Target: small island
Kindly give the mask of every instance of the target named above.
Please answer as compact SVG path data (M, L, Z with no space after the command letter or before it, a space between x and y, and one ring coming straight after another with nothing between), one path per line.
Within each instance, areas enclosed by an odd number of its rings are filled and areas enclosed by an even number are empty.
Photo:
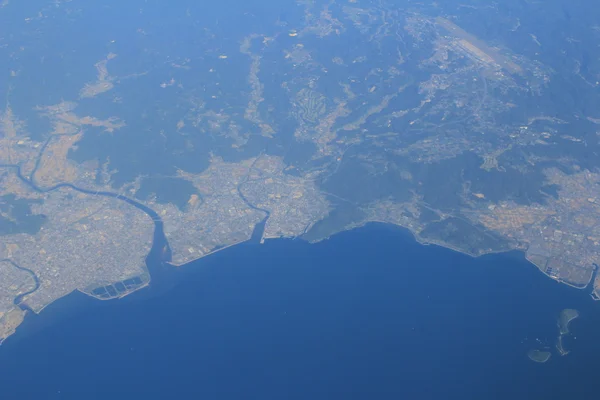
M535 349L531 349L533 350L528 351L527 356L533 361L539 363L544 363L548 361L551 357L551 353L548 351L544 351Z
M563 343L563 337L570 334L569 326L570 322L579 317L579 312L574 309L563 309L560 314L557 322L559 329L559 335L556 343L556 347L560 355L563 356L567 355L570 352L564 348Z
M563 309L559 315L558 324L560 335L564 335L569 334L569 325L571 321L575 319L579 316L579 312L574 309Z

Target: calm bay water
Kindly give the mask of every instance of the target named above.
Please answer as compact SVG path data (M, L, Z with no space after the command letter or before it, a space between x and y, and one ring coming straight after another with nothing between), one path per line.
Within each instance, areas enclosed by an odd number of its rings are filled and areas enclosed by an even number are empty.
M38 316L31 316L15 336L0 346L0 387L2 399L135 399L194 398L219 399L328 399L403 398L484 399L592 398L600 387L595 368L600 355L600 303L594 303L586 292L560 285L543 276L517 254L501 254L474 259L439 247L418 245L406 232L376 224L312 245L301 241L277 240L260 245L246 244L231 248L177 270L152 266L154 280L151 287L119 301L99 302L77 293L55 303ZM557 335L556 318L562 308L577 308L582 315L572 325L573 336L565 342L571 353L563 358L554 353L548 364L534 364L525 355L530 348L553 347Z

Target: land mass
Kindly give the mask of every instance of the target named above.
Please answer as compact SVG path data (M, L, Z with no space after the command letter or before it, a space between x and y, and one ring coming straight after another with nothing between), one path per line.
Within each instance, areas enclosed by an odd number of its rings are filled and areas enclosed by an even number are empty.
M557 350L561 356L566 356L569 352L569 350L565 350L563 342L564 338L570 335L569 324L575 319L579 317L579 312L574 309L563 309L560 314L557 323L559 330L559 334L557 338L556 346Z
M594 274L600 247L600 177L598 115L588 115L597 97L582 69L557 72L558 65L503 35L490 36L471 18L497 17L484 7L465 14L450 6L363 4L359 1L298 2L302 23L274 22L268 33L246 32L227 50L212 29L198 25L188 9L180 29L199 39L201 54L177 47L160 47L160 40L141 27L125 39L139 44L143 51L134 56L100 49L87 67L63 65L74 86L25 99L19 94L30 93L31 59L17 56L37 43L1 38L0 55L15 65L6 83L7 94L0 118L0 341L12 334L28 312L37 312L75 289L102 300L122 297L148 285L151 278L144 264L159 223L169 245L172 265L180 266L250 239L258 224L265 224L262 239L301 238L313 242L374 221L408 228L420 243L440 245L472 256L512 250L522 250L529 261L550 278L580 289L591 286L593 296L600 299L600 276ZM66 19L81 15L60 2L34 14ZM39 91L56 76L36 64ZM566 312L560 323L559 352L573 314ZM26 26L37 34L51 27L34 19ZM565 75L578 93L560 96ZM522 23L512 15L504 15L503 28ZM591 105L579 110L570 99L582 97ZM548 361L545 352L531 353L530 359ZM118 77L110 73L134 68ZM530 33L511 30L531 40ZM348 42L364 44L348 48Z

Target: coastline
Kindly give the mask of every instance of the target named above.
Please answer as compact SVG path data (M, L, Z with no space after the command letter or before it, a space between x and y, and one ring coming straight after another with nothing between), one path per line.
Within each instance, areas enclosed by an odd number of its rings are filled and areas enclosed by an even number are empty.
M340 368L326 362L338 360L333 354L346 354L350 364L368 371L376 365L386 368L391 365L420 365L419 371L429 370L432 361L440 361L439 379L453 381L447 369L466 356L469 365L499 366L500 370L485 375L482 380L493 382L499 374L512 370L526 386L529 375L560 368L561 372L586 353L587 339L598 327L575 326L578 341L564 340L570 352L567 358L557 357L543 368L531 362L525 354L541 340L548 347L556 338L556 312L567 306L579 309L587 316L581 322L590 325L598 314L597 306L581 293L539 277L539 273L528 267L520 254L503 254L478 260L438 246L425 248L404 231L388 224L373 224L365 228L344 232L325 243L314 245L291 239L265 241L264 249L253 244L239 246L183 269L160 265L160 253L155 253L148 261L155 278L152 285L145 290L116 302L98 302L77 292L57 301L40 316L30 315L20 333L2 345L0 359L17 361L4 367L6 380L29 370L28 379L35 379L41 385L45 376L50 384L67 384L71 375L59 366L66 362L89 378L83 378L82 391L89 387L87 380L134 378L125 387L137 393L153 391L134 379L146 379L145 368L150 368L160 375L189 377L203 391L212 390L212 372L229 380L232 365L218 361L231 356L244 370L263 357L281 357L269 365L278 370L284 361L296 365L305 354L307 362L291 376L327 376L327 370ZM385 357L385 362L366 362L361 356ZM269 387L270 375L264 381L249 377L263 388ZM308 336L318 341L303 347L300 340ZM57 364L57 373L49 372L42 366ZM322 371L316 364L321 365L320 356L326 359ZM143 363L139 371L132 361ZM101 359L107 364L86 361ZM192 364L179 364L180 358ZM289 260L284 269L280 263Z
M388 221L374 220L370 220L365 222L346 226L341 230L327 237L318 239L309 243L315 243L326 240L342 232L348 231L372 224L382 224L397 229L404 230L411 235L414 240L421 245L426 246L432 245L444 248L454 252L466 255L473 258L477 258L488 255L499 254L506 254L512 252L517 252L523 255L524 259L546 277L560 284L563 284L572 288L580 290L592 289L590 296L595 301L600 301L600 293L595 292L593 286L594 281L599 268L596 266L595 270L586 284L582 286L577 285L551 275L543 271L526 257L526 250L519 248L515 248L506 250L488 251L483 251L479 253L473 253L468 251L444 242L422 238L419 234L409 227Z
M409 234L413 241L422 246L433 245L459 254L463 254L475 259L486 255L501 254L507 254L517 251L527 263L533 266L545 276L560 284L564 284L569 287L581 290L587 289L594 281L594 274L589 283L582 287L574 285L546 274L524 256L525 252L520 249L515 249L483 252L476 254L443 242L424 239L408 227L387 221L372 220L364 223L348 226L326 238L308 242L312 244L327 240L343 232L349 232L370 225L379 225L391 229L401 231L405 234ZM151 211L148 215L152 218L155 225L155 232L152 247L146 259L144 268L148 273L148 281L134 290L109 298L100 298L79 289L74 290L96 300L110 300L121 299L150 286L156 271L152 271L148 260L153 253L168 246L168 241L164 235L162 219L153 211L142 204L143 208L138 208L144 212ZM250 238L220 248L202 256L179 264L171 263L169 255L161 254L160 261L161 265L177 269L184 268L202 259L241 244L252 242L259 244L269 241L285 240L290 238L263 238L265 221L269 218L268 214L263 221L256 225L255 230ZM134 206L137 202L120 195L115 195ZM29 310L36 314L41 313L45 308L55 303L51 302L39 310ZM591 296L594 301L600 301L600 296L594 296L596 292L592 291ZM96 192L101 195L106 194ZM303 237L299 236L294 239Z

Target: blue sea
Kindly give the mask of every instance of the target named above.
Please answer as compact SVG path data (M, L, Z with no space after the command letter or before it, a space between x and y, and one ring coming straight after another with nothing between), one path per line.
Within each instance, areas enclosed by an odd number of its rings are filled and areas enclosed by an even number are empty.
M593 398L600 387L597 370L600 357L600 303L593 302L587 292L560 285L542 275L518 253L485 256L475 259L440 247L419 245L406 231L382 225L370 225L313 245L299 240L273 240L261 245L250 243L228 249L178 269L149 262L154 275L151 286L123 299L101 302L76 293L52 304L38 316L30 315L14 337L8 339L0 349L0 387L2 399L335 399L504 399ZM566 307L579 309L581 316L571 324L572 335L564 344L572 352L563 358L555 352L549 362L540 365L529 360L525 353L532 348L553 347L557 334L557 313Z

